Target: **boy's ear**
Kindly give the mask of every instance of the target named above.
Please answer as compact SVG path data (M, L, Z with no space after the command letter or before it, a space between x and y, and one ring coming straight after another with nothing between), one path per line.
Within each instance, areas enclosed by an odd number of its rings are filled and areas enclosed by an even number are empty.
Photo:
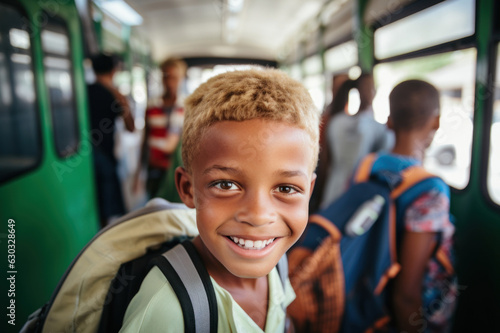
M311 197L314 189L316 178L317 180L317 174L314 172L313 172L310 185L310 193L309 198L310 196L309 200Z
M179 166L175 171L175 184L179 195L184 204L190 208L195 208L194 201L194 187L192 181L191 176L184 168Z
M433 122L433 127L431 127L435 130L438 130L440 126L440 116L438 115L434 117Z

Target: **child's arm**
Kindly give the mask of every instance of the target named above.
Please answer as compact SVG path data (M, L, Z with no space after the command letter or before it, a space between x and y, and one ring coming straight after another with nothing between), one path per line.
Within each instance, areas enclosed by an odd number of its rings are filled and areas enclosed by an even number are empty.
M166 139L162 143L162 144L157 146L156 148L162 151L167 154L173 154L180 141L180 137L182 130L184 117L182 109L177 108L173 110L169 117L168 131L168 135Z
M430 258L436 245L436 232L410 232L406 231L403 237L400 253L400 258L401 270L395 279L392 295L392 307L395 321L399 331L405 331L409 333L416 332L420 332L425 323L425 319L422 314L422 282Z
M162 140L160 144L156 144L152 142L151 141L151 146L153 146L161 151L166 154L172 154L175 150L179 143L180 139L180 138L179 134L169 134L167 138L164 140Z

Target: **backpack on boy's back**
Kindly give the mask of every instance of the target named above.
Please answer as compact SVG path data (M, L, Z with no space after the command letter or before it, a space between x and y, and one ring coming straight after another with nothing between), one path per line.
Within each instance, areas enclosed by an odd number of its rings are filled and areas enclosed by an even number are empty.
M182 310L185 328L185 332L198 332L215 333L218 329L218 317L217 300L210 277L200 257L192 244L191 239L198 235L194 210L182 204L171 203L156 197L144 207L128 214L99 232L78 255L62 277L51 298L44 306L33 313L23 327L20 333L52 333L57 332L98 333L111 333L120 331L128 304L139 290L142 282L153 266L158 266L169 282L177 296ZM286 256L283 256L276 266L283 286L288 278Z
M31 315L21 332L109 332L118 331L128 303L139 288L141 282L151 267L148 263L154 257L159 255L178 244L184 239L198 235L194 212L181 204L172 204L163 200L159 201L155 199L155 204L143 208L129 214L99 232L76 257L62 278L48 303ZM109 306L121 302L121 306ZM120 317L119 324L115 320ZM119 328L112 328L116 324ZM196 268L193 273L197 273Z
M338 199L322 210L310 216L309 223L304 234L288 253L290 272L290 280L297 296L296 300L288 307L288 311L294 322L297 332L343 332L347 333L372 332L382 329L390 322L389 312L387 306L387 285L401 269L397 261L397 244L404 228L402 216L397 216L427 189L430 184L441 186L442 180L426 171L421 166L410 166L398 172L387 171L372 172L372 165L378 157L374 153L362 160L353 177L353 185Z

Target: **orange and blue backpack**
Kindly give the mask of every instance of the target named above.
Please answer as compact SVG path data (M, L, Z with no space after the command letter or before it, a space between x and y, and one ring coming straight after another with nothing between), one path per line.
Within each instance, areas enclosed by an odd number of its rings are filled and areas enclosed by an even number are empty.
M429 187L447 189L446 184L439 178L429 173L419 166L401 164L391 169L381 163L374 164L379 157L375 154L371 154L361 161L354 174L351 187L339 198L325 208L310 216L309 223L302 237L288 252L291 283L297 295L296 300L288 307L288 311L293 320L297 332L373 332L386 328L390 321L390 314L387 304L388 285L401 269L397 259L397 245L404 229L402 215L406 208ZM451 263L444 258L440 259L451 269Z

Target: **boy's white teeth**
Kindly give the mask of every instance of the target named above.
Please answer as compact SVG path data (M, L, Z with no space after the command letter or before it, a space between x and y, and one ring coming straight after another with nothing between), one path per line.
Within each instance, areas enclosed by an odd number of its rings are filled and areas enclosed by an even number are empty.
M245 239L232 236L230 236L234 243L245 249L257 249L257 250L265 248L265 247L273 242L275 238L273 238L266 240L259 240L255 241L249 240L245 240Z

